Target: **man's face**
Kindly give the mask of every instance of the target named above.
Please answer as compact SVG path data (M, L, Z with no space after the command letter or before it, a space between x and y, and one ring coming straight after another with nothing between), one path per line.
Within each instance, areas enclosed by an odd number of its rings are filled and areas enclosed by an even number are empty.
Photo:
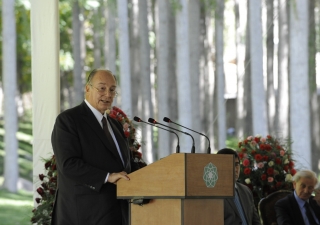
M297 182L293 182L293 185L296 193L299 198L305 201L308 200L312 193L316 184L316 183L313 179L307 178L300 178Z
M93 77L90 82L90 83L86 85L86 100L95 108L100 112L103 114L105 110L110 109L114 98L114 95L111 93L115 93L116 87L116 81L112 74L106 71L98 71Z
M235 158L235 182L238 180L240 172L240 163L238 158Z

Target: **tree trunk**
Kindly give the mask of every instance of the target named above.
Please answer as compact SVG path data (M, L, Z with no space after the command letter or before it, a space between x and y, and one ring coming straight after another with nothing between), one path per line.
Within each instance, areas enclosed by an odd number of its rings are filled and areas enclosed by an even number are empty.
M290 7L290 70L290 113L291 139L293 142L292 146L294 157L296 161L296 168L307 168L311 169L311 145L310 122L310 107L308 69L308 28L308 1L302 0L296 0L295 2L291 2Z
M224 15L224 0L217 1L215 16L215 63L216 87L216 98L217 96L216 103L217 107L215 107L216 109L218 121L218 134L217 132L218 140L218 149L224 148L226 144L226 101L224 97L225 91L225 82L223 54L224 39L223 37Z
M311 169L318 174L320 172L319 168L320 156L320 142L319 138L320 134L319 119L319 110L317 93L316 72L316 40L315 35L316 37L315 24L315 0L310 0L309 3L309 73L310 95L310 113L311 113L310 117L312 122L311 124L311 133L312 137L311 148L312 162L311 160L312 165Z
M141 66L140 57L140 49L139 32L140 28L139 19L140 10L139 9L138 0L131 0L131 5L129 15L130 13L129 19L130 17L129 25L130 23L130 61L131 67L130 65L131 71L131 87L132 93L131 97L132 105L132 117L135 115L140 115L142 110L141 107L141 89L137 88L141 85L140 79L141 79L140 75L141 69L140 64Z
M72 23L73 52L74 63L73 78L73 85L74 89L72 106L74 106L79 104L83 101L84 91L85 78L84 63L85 55L86 53L84 31L83 22L84 24L83 18L83 14L79 4L78 0L75 0L73 4L72 13L73 18Z
M274 35L274 7L273 0L268 0L270 1L266 1L267 13L267 20L266 24L267 40L266 48L267 54L267 69L266 67L267 75L267 109L268 129L269 133L274 133L275 125L275 98L274 77L273 69L274 51L274 41L273 43Z
M262 39L262 34L261 11L261 0L257 0L253 1L248 1L249 5L249 9L248 12L249 16L250 36L250 56L251 60L250 64L251 70L251 89L252 109L253 135L259 134L262 135L266 135L267 133L266 101L264 88L263 67L263 63L262 56L263 58Z
M122 102L121 106L122 110L126 112L129 117L133 117L132 110L132 105L131 98L132 94L131 87L131 81L130 62L129 41L128 18L128 7L127 0L117 0L117 4L119 24L118 23L119 29L119 51L120 71L120 75L121 97L121 102Z
M277 108L276 119L276 133L285 138L289 138L289 78L288 74L289 52L289 39L288 34L289 36L288 17L288 7L287 0L279 0L278 7L279 23L278 28L279 26L279 33L278 56L278 86L277 105L276 110Z
M18 142L16 137L17 127L18 127L16 97L17 84L16 43L16 30L15 7L15 0L2 0L2 48L3 66L2 70L4 90L4 128L5 132L4 137L4 148L5 152L4 163L4 180L3 187L9 191L16 193L17 191L17 184L19 175L18 168Z
M193 113L190 100L191 99L191 79L189 67L190 62L189 39L189 34L188 21L189 17L188 8L188 0L180 0L181 10L176 11L176 38L177 66L176 70L178 82L178 103L179 123L188 128L192 127ZM191 138L186 135L181 136L181 148L183 152L190 152L192 148L192 142ZM186 131L184 128L180 130ZM196 150L199 151L199 149Z
M191 93L193 93L191 96L191 101L193 112L193 118L201 118L200 109L199 111L200 105L200 86L199 82L200 78L199 74L200 72L200 37L200 2L197 0L189 0L189 38L190 58L190 62L189 66L191 82ZM200 152L205 152L204 149L206 142L206 140L199 135L194 135L195 142L196 148ZM193 119L192 122L192 128L197 131L200 132L202 128L201 123L197 120Z
M153 107L151 95L150 64L150 51L149 36L148 13L148 0L139 0L139 18L140 30L139 35L140 33L140 58L141 68L140 73L141 79L140 86L140 90L142 93L141 98L142 96L142 106L141 115L144 120L153 116ZM146 162L151 163L155 160L154 156L152 151L153 147L152 127L147 125L142 127L142 142L145 143L142 147L143 158L144 158Z

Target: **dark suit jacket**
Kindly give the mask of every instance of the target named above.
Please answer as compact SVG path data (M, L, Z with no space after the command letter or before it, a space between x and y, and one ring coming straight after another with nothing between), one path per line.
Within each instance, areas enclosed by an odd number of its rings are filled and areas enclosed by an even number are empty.
M248 223L248 225L261 225L260 218L255 207L253 199L252 193L249 188L244 185L237 182L237 186L240 200ZM242 222L233 198L227 198L229 199L224 199L224 225L235 225L242 224Z
M124 135L122 125L117 121L109 117L108 118L122 153L125 164L124 166L117 151L111 148L103 130L96 118L88 106L84 102L78 106L63 112L57 117L52 134L51 139L54 153L56 158L58 174L58 188L53 213L52 224L61 225L126 225L128 222L128 201L124 200L118 200L116 197L116 184L104 183L108 173L125 171L131 173L131 158L127 140Z
M293 193L291 194L290 194L284 198L276 202L275 207L278 225L303 225L305 224L298 204L295 198L294 193ZM320 220L320 207L317 203L313 198L313 196L311 196L309 200L309 204L312 209L317 217L319 222Z

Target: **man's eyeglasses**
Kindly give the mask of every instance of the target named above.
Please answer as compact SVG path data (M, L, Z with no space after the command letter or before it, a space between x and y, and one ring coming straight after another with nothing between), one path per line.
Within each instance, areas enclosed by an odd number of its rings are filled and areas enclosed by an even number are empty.
M99 94L104 94L108 92L111 96L112 97L116 97L118 94L116 90L110 89L112 90L106 90L108 89L104 86L98 87L98 88L93 86L90 82L89 84L90 86L97 90Z

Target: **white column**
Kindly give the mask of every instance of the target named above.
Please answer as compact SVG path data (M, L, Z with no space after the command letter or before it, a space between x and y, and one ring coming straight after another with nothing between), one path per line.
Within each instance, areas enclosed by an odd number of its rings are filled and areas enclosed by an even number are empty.
M41 158L47 158L51 157L53 153L51 143L51 134L54 122L56 117L60 111L60 85L59 62L59 12L58 7L59 1L47 0L31 0L31 39L32 73L33 125L33 164L34 186L34 195L36 195L36 188L39 187L39 183L38 174L44 173L44 164Z

